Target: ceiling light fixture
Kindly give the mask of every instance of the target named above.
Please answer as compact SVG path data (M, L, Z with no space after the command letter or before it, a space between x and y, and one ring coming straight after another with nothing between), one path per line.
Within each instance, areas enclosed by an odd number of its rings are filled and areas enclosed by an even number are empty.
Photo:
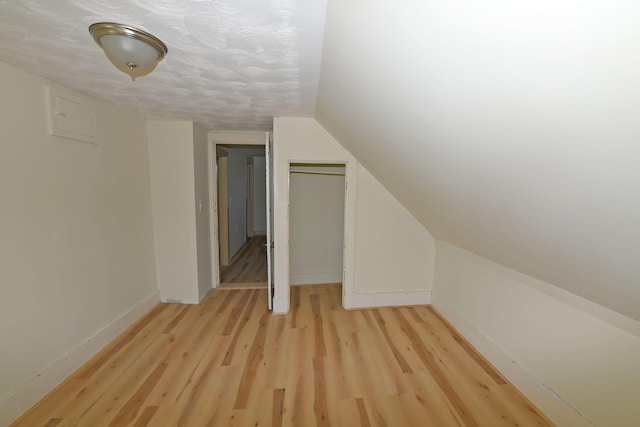
M134 80L138 77L146 75L153 71L159 62L164 58L168 51L167 47L161 40L146 32L130 26L106 22L91 24L89 31L98 45L103 49L107 57L117 68L130 76Z

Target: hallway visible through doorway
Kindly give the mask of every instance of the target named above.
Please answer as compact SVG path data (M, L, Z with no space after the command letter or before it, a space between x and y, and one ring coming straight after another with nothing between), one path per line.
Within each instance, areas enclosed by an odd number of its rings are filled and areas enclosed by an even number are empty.
M248 240L232 259L229 265L222 269L220 275L220 286L226 288L259 288L267 286L267 282L266 235L250 237Z

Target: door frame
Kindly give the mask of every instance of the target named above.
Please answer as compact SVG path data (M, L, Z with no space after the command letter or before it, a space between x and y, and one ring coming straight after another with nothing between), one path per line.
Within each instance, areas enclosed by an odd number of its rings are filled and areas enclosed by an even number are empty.
M218 196L217 201L217 207L218 219L215 225L217 228L219 239L218 245L219 249L219 262L220 266L225 266L229 264L229 243L228 220L228 207L227 203L228 193L228 179L227 174L228 156L217 157L216 168L217 166L217 183L216 188Z
M293 204L291 198L292 168L304 165L309 167L316 165L319 167L342 167L343 171L339 175L344 176L344 184L342 188L343 209L342 214L342 248L341 283L342 293L344 296L345 281L347 277L347 260L345 252L347 245L347 208L348 196L347 191L348 187L347 174L347 161L335 161L327 162L317 161L305 162L289 161L288 166L288 228L289 226L288 235L288 245L291 246L291 209ZM289 263L289 282L291 282L291 250L288 251ZM321 172L317 175L336 175L336 173L326 172ZM304 284L299 286L305 286Z
M303 156L286 144L284 150L275 140L273 153L274 161L274 195L275 199L273 215L274 219L274 238L275 242L274 263L274 313L287 313L290 309L289 239L289 169L291 163L324 163L345 164L345 206L342 295L342 307L352 306L349 300L354 293L355 273L355 246L357 175L358 163L348 152L341 152L315 153L311 150L311 155ZM277 121L274 121L274 127L277 135Z
M218 206L218 191L217 164L215 161L217 145L250 145L265 146L265 132L257 131L238 132L236 131L208 131L208 163L209 193L210 231L211 253L213 258L212 267L213 288L220 287L220 263L218 223L219 219ZM269 138L273 135L268 131Z

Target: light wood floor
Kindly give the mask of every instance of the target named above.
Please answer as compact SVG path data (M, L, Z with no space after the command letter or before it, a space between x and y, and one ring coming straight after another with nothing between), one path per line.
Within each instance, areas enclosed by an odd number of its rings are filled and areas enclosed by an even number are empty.
M272 315L266 309L266 290L214 290L198 305L161 304L153 310L29 412L14 426L119 426L379 426L545 426L552 425L428 306L345 311L341 308L339 284L292 287L292 309L288 315Z
M267 287L267 268L266 249L265 245L266 241L266 236L255 236L250 238L247 242L232 259L230 264L222 269L220 275L221 286L226 287Z

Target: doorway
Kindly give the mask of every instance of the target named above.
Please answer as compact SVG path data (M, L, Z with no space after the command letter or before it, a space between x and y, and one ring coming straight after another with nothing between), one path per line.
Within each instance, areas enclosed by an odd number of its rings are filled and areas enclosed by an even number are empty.
M289 232L290 282L292 286L315 284L338 283L342 284L344 271L344 255L345 203L345 165L330 163L290 163L289 178Z
M217 183L219 262L219 283L222 288L267 288L266 232L266 210L265 149L263 145L246 145L216 144L217 153L223 152L224 161L217 160Z

